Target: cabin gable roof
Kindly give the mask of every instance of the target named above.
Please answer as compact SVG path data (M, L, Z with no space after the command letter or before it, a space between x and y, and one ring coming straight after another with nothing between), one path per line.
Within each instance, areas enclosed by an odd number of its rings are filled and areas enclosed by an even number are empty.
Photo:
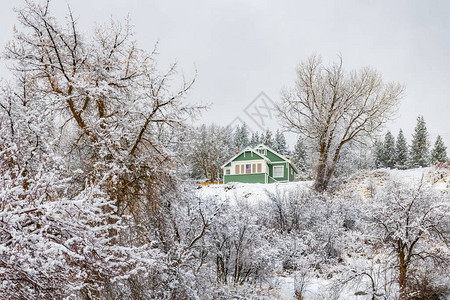
M226 167L233 161L244 161L247 159L238 159L243 156L244 156L247 151L251 155L251 160L260 159L265 161L270 164L270 160L264 156L256 152L251 148L247 148L239 152L225 163L225 164L220 167L222 168Z
M239 152L225 163L221 168L230 167L232 161L244 161L248 159L241 159L246 155L247 151L251 156L251 160L260 159L264 160L269 164L275 163L286 162L290 164L294 171L298 174L298 170L297 169L291 160L280 154L263 144L260 144L254 148L249 147ZM259 153L258 150L262 150L260 149L265 149L265 154Z

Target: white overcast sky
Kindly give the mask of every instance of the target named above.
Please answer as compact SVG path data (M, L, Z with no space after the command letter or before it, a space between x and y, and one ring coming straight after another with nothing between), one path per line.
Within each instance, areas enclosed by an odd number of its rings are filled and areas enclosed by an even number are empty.
M406 96L403 100L398 117L389 127L395 136L402 127L409 141L419 114L423 114L433 141L436 135L440 133L450 148L450 1L366 1L362 0L346 1L268 1L262 0L242 1L161 1L139 0L53 0L51 6L53 13L63 21L69 4L84 32L88 34L95 24L107 22L110 17L121 19L129 15L134 25L139 46L150 51L158 40L162 68L177 59L183 73L188 77L194 73L194 65L198 71L197 81L189 96L192 101L211 103L211 109L203 114L201 122L225 125L241 114L245 107L263 90L273 101L279 100L281 88L294 85L296 65L314 53L321 54L326 62L334 60L341 53L347 70L369 65L380 71L386 81L394 80L406 84ZM22 6L22 1L0 0L1 49L11 37L14 24L18 24L13 8ZM3 66L1 74L7 76Z

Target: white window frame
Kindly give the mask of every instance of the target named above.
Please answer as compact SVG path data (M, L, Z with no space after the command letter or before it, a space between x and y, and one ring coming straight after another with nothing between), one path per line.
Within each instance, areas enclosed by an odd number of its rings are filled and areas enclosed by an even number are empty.
M283 178L284 176L284 165L276 165L278 166L273 166L273 177L276 178ZM281 176L277 176L276 173L276 171L274 170L279 169L281 168Z
M225 175L231 175L231 170L232 169L229 168L225 169Z
M241 170L241 165L250 164L256 164L256 168L258 164L261 164L261 172L258 172L257 168L255 173L254 171L253 173L253 167L251 174L256 174L256 173L260 174L264 173L269 174L269 170L270 168L268 164L263 160L258 158L258 159L244 161L232 162L230 167L224 167L223 172L225 173L225 168L230 168L231 170L231 174L229 175L243 175L247 173L242 173ZM238 166L239 170L237 174L236 166Z

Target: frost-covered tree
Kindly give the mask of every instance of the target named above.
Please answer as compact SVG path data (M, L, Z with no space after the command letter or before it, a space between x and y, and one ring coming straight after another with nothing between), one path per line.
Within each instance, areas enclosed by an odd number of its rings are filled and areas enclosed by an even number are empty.
M446 150L447 148L444 143L440 135L438 135L435 142L434 147L431 152L431 163L434 164L445 162L447 161L447 154Z
M237 125L235 129L235 133L234 140L237 151L241 151L248 147L250 143L249 138L250 133L248 129L246 124L245 123L241 126Z
M266 145L267 147L274 148L275 144L273 137L272 131L269 129L267 129L263 135L262 140L262 144Z
M284 136L283 132L278 129L277 130L275 135L274 144L274 150L283 155L287 155L288 154L288 150L285 136Z
M255 147L261 143L259 133L257 131L252 133L250 141L250 145L251 147Z
M374 200L370 203L371 207L366 209L371 212L368 216L370 224L368 233L371 239L376 238L371 242L378 249L392 256L391 268L395 271L399 289L399 299L411 299L415 295L420 295L422 291L418 290L417 283L418 278L425 278L427 268L431 268L438 274L449 267L450 259L450 254L447 242L450 237L450 233L448 225L450 221L450 210L446 199L433 191L425 189L423 179L415 189L396 182L390 182L383 191L376 196ZM419 296L420 299L427 299Z
M221 166L236 153L233 142L233 132L231 127L222 127L214 124L210 125L205 125L205 124L197 128L194 128L187 133L188 139L181 146L183 147L182 154L186 161L190 169L190 176L197 179L205 179L211 182L216 182L220 176Z
M430 145L428 133L425 122L423 116L418 116L414 134L413 135L409 156L409 163L411 167L424 167L429 166L430 162L430 153L429 149Z
M224 208L216 218L216 222L209 228L211 234L206 238L210 245L207 249L208 254L211 255L211 263L215 266L214 270L216 273L216 282L223 284L227 284L240 285L249 280L261 280L273 270L273 264L275 260L275 254L271 249L266 236L254 225L256 221L256 212L250 207L238 204L237 206L232 206Z
M264 143L265 133L263 132L261 132L259 139L260 144Z
M376 168L392 168L397 167L397 145L395 139L389 130L385 135L384 142L378 141L378 140L374 142L374 163Z
M383 142L376 140L374 143L374 154L375 158L374 159L374 163L376 168L380 168L384 167L383 160L384 159Z
M380 74L371 68L363 68L357 71L345 72L342 66L342 60L328 66L323 65L321 57L313 56L298 66L296 84L293 90L284 92L278 108L281 121L287 129L296 131L307 138L318 154L315 164L315 190L324 191L328 186L340 157L341 152L344 148L377 132L393 114L402 95L403 87L397 83L384 83Z
M187 118L198 111L198 107L189 105L184 101L186 93L194 81L182 82L180 88L172 88L169 84L176 71L176 64L171 65L166 72L160 72L157 67L156 51L149 53L139 48L133 38L132 26L128 22L122 25L114 22L107 26L98 27L93 36L84 36L78 31L77 24L70 13L66 25L60 25L50 14L48 4L41 6L28 2L27 7L19 12L19 19L25 31L17 31L13 39L6 48L5 57L14 62L13 69L16 74L27 74L30 78L28 88L36 94L34 101L40 97L49 111L49 117L59 121L59 130L64 133L61 145L67 153L82 152L85 158L76 162L83 170L85 179L97 181L106 176L111 179L111 197L115 197L121 213L134 206L129 203L140 203L143 194L138 191L144 186L166 182L164 172L158 173L172 164L167 147L170 142L169 133L184 126ZM155 201L154 194L145 201Z
M335 184L339 182L339 179L345 180L345 178L352 175L356 173L360 170L371 168L372 164L371 154L368 149L366 149L364 145L354 145L354 147L347 147L342 151L340 160L336 166L335 172L336 178Z
M396 159L395 163L395 167L399 169L405 169L407 168L408 160L408 146L402 130L400 128L400 130L397 137L395 147L395 155Z
M80 187L74 179L82 174L81 169L67 170L67 163L54 147L57 142L53 120L48 118L49 112L43 99L35 98L26 81L19 82L17 87L4 87L0 97L0 171L0 248L0 279L2 283L0 299L42 299L74 297L82 293L91 298L98 297L106 282L120 278L130 278L130 274L139 274L139 269L153 267L146 262L148 257L158 257L158 251L152 250L145 246L138 248L125 236L129 233L123 226L124 219L116 214L117 208L104 189L106 178L97 182L86 182ZM121 245L117 240L123 237L126 245ZM26 79L27 74L23 74L19 79Z
M302 137L299 137L294 148L293 155L295 165L300 172L306 172L307 168L307 150Z
M396 158L395 143L395 139L393 135L392 135L390 131L388 131L385 136L385 138L383 144L383 150L382 163L383 167L389 168L393 168L395 166Z
M1 234L0 275L2 280L1 299L64 298L77 293L87 299L97 299L115 289L117 297L128 298L139 289L143 298L162 298L162 294L180 293L179 298L196 298L183 276L187 273L179 266L197 241L175 225L200 213L179 215L176 211L185 205L187 193L178 193L176 167L179 161L169 147L186 126L187 119L200 111L200 107L186 103L185 97L194 80L188 82L176 80L176 64L171 65L165 73L158 70L156 50L149 53L137 46L131 24L114 22L96 28L92 36L80 32L76 21L70 12L63 26L52 16L48 1L41 5L26 0L25 8L18 10L19 24L2 57L9 59L16 86L4 86L0 100L0 136ZM177 287L168 285L164 280L180 282Z

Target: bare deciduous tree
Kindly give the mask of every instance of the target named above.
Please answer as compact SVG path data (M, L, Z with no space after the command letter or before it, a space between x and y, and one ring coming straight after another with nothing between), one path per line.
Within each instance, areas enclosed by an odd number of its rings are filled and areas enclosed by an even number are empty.
M410 190L395 182L388 188L386 193L380 195L375 201L371 210L373 230L372 237L377 237L377 244L393 254L399 289L399 299L411 299L411 295L416 294L420 288L412 283L414 274L424 276L425 272L419 268L432 267L439 274L438 268L448 268L450 261L450 255L448 251L448 246L450 239L450 233L448 225L450 220L450 211L447 199L442 195L433 193L423 187L424 181L423 176L417 188Z
M322 192L326 189L333 174L343 148L353 142L360 141L369 136L382 126L393 114L404 90L403 86L395 82L383 83L381 76L378 72L368 67L363 68L357 71L345 72L342 66L342 60L325 67L320 56L312 56L305 62L301 63L297 69L297 79L294 89L283 91L281 102L278 106L279 116L285 128L303 134L316 147L318 154L315 171L315 189Z

